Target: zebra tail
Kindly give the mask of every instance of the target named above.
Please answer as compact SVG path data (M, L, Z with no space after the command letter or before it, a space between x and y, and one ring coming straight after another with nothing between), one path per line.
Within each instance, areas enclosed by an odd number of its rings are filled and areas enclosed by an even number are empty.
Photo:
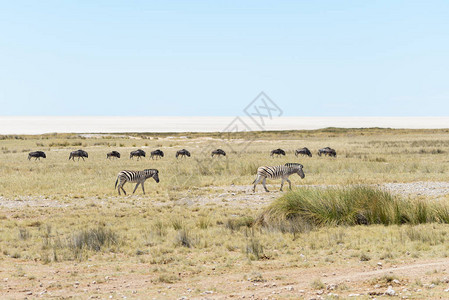
M115 189L117 187L118 181L118 176L115 183Z

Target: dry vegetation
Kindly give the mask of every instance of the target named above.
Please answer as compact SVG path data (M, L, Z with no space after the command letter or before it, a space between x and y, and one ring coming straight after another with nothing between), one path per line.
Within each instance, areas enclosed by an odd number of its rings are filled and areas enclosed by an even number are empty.
M158 298L215 297L222 295L273 297L280 298L347 296L354 293L369 299L369 293L383 293L389 285L406 297L444 297L446 270L428 263L444 261L449 254L446 197L438 200L424 196L406 198L370 188L347 186L420 181L449 181L449 130L431 130L331 129L317 131L261 132L248 135L236 134L224 141L219 134L168 134L84 135L0 136L0 280L3 284L0 295L13 298L36 296L60 296L141 297L152 295ZM254 195L249 190L258 166L300 161L303 165L307 178L291 177L293 184L307 186L283 195L269 206L231 205L235 195L229 193L222 201L181 205L178 200L183 197L206 197L217 187L247 185L249 189L240 191L250 199L265 196L260 185ZM118 171L125 169L141 170L145 168L159 168L161 181L158 185L151 179L146 182L147 195L141 195L141 188L132 197L118 197L114 184ZM376 273L369 277L355 276L353 281L344 276L364 271L375 271L415 263L428 268L423 274L410 272ZM69 152L80 148L89 151L86 161L68 161ZM316 150L326 146L337 149L337 158L317 157ZM147 150L147 157L140 161L129 159L129 152L138 148ZM48 159L27 161L28 151L45 150ZM306 146L312 151L314 157L294 157L293 150ZM175 160L174 153L183 147L193 153L190 159ZM229 153L226 158L210 158L210 151L220 147ZM269 151L279 147L287 151L287 157L269 158ZM149 152L158 148L165 152L165 157L158 161L149 159ZM122 159L108 161L105 154L113 149L122 153ZM338 188L323 190L315 185L332 185ZM133 185L127 184L124 188L131 193ZM391 222L378 222L390 216ZM370 205L375 198L379 206Z

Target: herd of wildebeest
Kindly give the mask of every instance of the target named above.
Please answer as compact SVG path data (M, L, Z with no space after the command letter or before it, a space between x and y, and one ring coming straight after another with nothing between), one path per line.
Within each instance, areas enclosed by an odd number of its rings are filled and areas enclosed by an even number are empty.
M255 191L257 183L261 182L266 192L269 192L266 186L266 178L273 179L281 178L281 192L285 181L287 181L291 190L291 183L288 177L293 174L298 174L301 178L305 177L302 164L296 163L285 163L287 164L274 166L262 166L257 169L257 176L253 183L253 191ZM145 195L144 184L146 179L153 178L158 184L159 180L159 171L156 169L146 169L141 171L122 170L117 176L115 187L118 191L119 196L122 189L126 196L126 192L123 187L126 182L136 183L133 194L140 184ZM69 160L88 158L88 153L81 149L70 152ZM325 156L336 157L336 151L330 147L326 147L318 150L318 156ZM144 150L139 149L130 152L130 160L135 157L139 160L147 155ZM45 152L41 151L29 152L28 159L35 158L35 160L42 158L46 158ZM302 155L312 157L312 153L307 147L295 150L295 156ZM185 149L181 149L176 152L176 159L190 157L191 153ZM164 157L164 152L158 148L157 150L150 152L151 159L159 159ZM285 156L286 152L282 149L278 148L271 151L270 156ZM221 149L216 149L211 152L211 156L226 156L226 152ZM107 159L122 157L118 151L112 151L106 154Z
M85 151L80 149L75 151L70 152L69 160L75 160L75 158L81 159L88 158L88 153ZM335 157L337 155L335 150L329 147L324 147L326 148L319 149L317 154L320 156L322 155L326 156ZM137 158L137 160L141 159L142 157L146 157L146 151L139 149L130 152L130 159ZM35 158L35 160L42 158L46 158L46 153L42 151L29 152L28 159ZM164 151L158 149L150 152L150 159L159 159L164 157ZM300 149L295 150L295 156L302 155L312 157L312 152L307 148L305 147ZM189 157L192 155L187 149L182 149L177 151L175 156L176 158ZM278 156L285 156L286 152L282 149L278 148L271 151L270 154L271 157ZM119 158L122 156L119 152L114 150L106 154L107 159L115 158ZM221 149L216 149L211 152L211 157L218 156L226 156L226 152Z

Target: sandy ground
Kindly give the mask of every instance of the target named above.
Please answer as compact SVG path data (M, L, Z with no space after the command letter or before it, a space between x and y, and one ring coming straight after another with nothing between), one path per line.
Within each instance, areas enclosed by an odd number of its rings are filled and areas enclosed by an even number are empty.
M288 268L264 271L263 274L251 273L247 275L223 272L212 267L208 276L199 278L191 274L178 274L186 279L172 284L150 284L155 277L144 264L135 264L135 273L128 273L117 276L108 276L108 274L118 274L107 265L89 265L89 262L60 265L61 264L44 265L19 262L12 268L0 270L1 288L0 293L1 299L52 298L76 298L121 299L129 298L150 299L283 299L323 299L350 298L396 296L405 299L411 298L424 299L420 296L424 289L429 300L429 290L436 296L430 298L449 299L448 277L449 259L429 261L411 261L396 265L378 265L374 267L361 264L359 266L341 267ZM39 279L33 281L25 277L12 276L18 269L27 274L39 274ZM425 283L419 287L410 288L410 284L418 278L424 283L439 279L440 285ZM372 282L384 276L391 276L396 279L387 284ZM323 288L317 289L311 288L312 284L318 277L323 284ZM81 279L71 277L78 273L86 275Z
M226 206L247 207L262 207L277 198L283 193L279 191L280 184L266 185L270 189L270 193L264 192L261 183L256 188L256 193L252 193L252 186L235 185L203 188L199 196L193 196L187 191L180 194L179 199L174 202L174 204L187 206L213 204ZM426 197L434 200L438 200L449 194L449 182L412 182L410 183L388 183L376 185L395 194L401 195L405 197ZM23 196L12 199L0 197L0 206L11 209L25 206L34 207L67 207L71 205L71 202L62 202L44 197L26 196ZM106 199L99 199L95 197L89 200L102 203L111 199L122 198L114 196ZM153 205L166 205L173 204L173 202L154 202ZM307 187L320 187L325 188L326 186L315 185ZM126 197L133 197L139 199L139 193L135 195ZM289 190L284 185L284 191ZM80 202L75 202L78 206Z
M180 281L172 284L162 283L156 285L151 283L156 278L146 264L124 265L123 268L135 268L134 272L116 272L120 264L119 259L115 258L116 263L110 264L106 261L93 264L89 261L78 263L55 263L47 265L18 260L13 264L4 264L0 269L0 299L63 298L83 298L116 299L134 298L143 299L294 299L361 299L390 297L422 299L424 298L449 299L449 259L421 261L412 257L395 265L387 263L353 265L349 267L331 265L322 267L298 268L285 268L270 270L264 270L262 274L254 273L254 268L249 269L247 274L238 273L217 269L211 265L208 276L191 274L179 274ZM281 194L278 190L279 185L268 186L273 192L265 193L260 185L254 194L249 186L207 187L201 196L189 196L188 192L174 203L180 205L192 206L213 203L219 205L230 205L238 207L263 207ZM449 182L415 182L413 183L389 183L380 187L405 196L425 196L436 199L449 194ZM63 203L43 197L22 197L18 199L5 199L0 197L0 206L9 209L27 207L65 207L73 205L68 201ZM395 280L387 284L374 284L373 281L386 275L394 276ZM320 290L312 288L312 284L318 277L324 285ZM413 284L417 279L424 283L420 288ZM174 204L170 201L153 204L158 205ZM109 199L96 199L95 201L104 202ZM436 280L441 283L437 285L430 283ZM72 274L83 274L82 278ZM19 273L27 274L21 277Z

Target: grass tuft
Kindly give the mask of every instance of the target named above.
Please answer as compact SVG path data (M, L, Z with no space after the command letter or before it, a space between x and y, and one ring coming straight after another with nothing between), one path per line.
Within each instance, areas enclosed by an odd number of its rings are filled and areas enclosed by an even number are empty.
M439 202L428 202L416 200L402 199L393 195L386 191L366 186L321 189L303 188L288 193L273 202L258 218L258 222L267 227L273 228L284 231L296 223L296 229L344 225L348 226L379 224L387 225L398 224L419 224L433 222L447 223L449 219L449 209L447 205Z

